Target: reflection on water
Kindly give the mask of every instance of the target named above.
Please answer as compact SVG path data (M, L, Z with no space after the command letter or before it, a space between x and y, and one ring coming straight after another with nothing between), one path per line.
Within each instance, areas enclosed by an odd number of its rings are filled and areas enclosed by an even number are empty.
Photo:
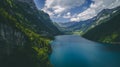
M51 45L52 47L52 51L53 49L52 53L50 57L51 63L52 63L54 67L120 67L120 47L119 45L115 45L101 44L87 40L81 37L74 35L65 35L61 36L57 36L56 38Z

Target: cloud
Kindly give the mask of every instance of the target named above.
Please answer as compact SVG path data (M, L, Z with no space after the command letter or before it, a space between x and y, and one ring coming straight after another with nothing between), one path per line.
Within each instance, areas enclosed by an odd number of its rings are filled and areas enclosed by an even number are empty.
M64 18L71 18L71 13L69 12L62 17Z
M75 16L70 18L70 21L82 21L93 18L94 17L100 12L104 9L110 9L114 8L118 6L120 6L120 0L92 0L95 2L93 3L89 6L91 7L81 13L79 13L79 14Z
M46 0L45 3L45 5L42 9L43 11L48 13L49 14L51 18L58 18L58 19L62 17L64 19L69 19L69 21L82 21L93 18L94 17L101 11L104 9L110 9L114 8L118 6L120 6L120 0L92 0L93 3L91 3L89 8L86 9L86 6L83 6L85 3L91 0ZM77 13L73 13L72 14L71 9L78 7L80 7L81 5L83 9L84 7L85 9L85 10L81 12ZM77 8L79 9L81 8Z
M67 11L72 8L79 6L82 6L80 5L84 4L85 0L46 0L44 8L42 10L53 16L57 14L60 14Z

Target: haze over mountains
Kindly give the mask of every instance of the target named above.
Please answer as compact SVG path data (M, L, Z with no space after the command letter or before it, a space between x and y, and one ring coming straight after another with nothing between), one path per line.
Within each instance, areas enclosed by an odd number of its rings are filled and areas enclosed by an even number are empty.
M96 16L91 19L85 20L87 21L74 22L60 23L56 23L58 24L60 29L64 32L68 33L69 34L77 34L81 35L88 31L89 29L93 28L98 25L110 19L112 19L110 18L117 14L117 12L119 12L120 11L120 7L117 7L113 9L105 9L102 11Z
M115 44L119 44L120 40L120 16L120 7L118 7L111 9L106 9L102 10L99 14L91 19L86 20L84 21L64 23L58 23L54 22L49 18L52 17L43 10L38 10L33 0L0 0L0 67L52 67L52 66L49 61L49 55L51 52L52 51L50 45L55 36L60 35L76 34L84 37L90 40L91 40L102 43ZM47 3L48 0L46 0ZM57 6L56 10L58 8ZM89 4L91 3L90 1ZM55 0L57 1L59 0ZM116 1L118 0L114 0Z
M103 43L116 44L120 44L119 42L120 42L119 30L120 28L119 26L120 24L119 20L120 16L119 17L120 11L120 7L115 7L117 8L110 9L106 9L102 10L99 14L91 19L89 19L85 21L75 22L61 23L57 23L55 24L59 29L67 34L73 34L80 35L90 40Z
M50 15L51 19L55 22L68 22L75 21L79 22L80 21L84 21L92 18L96 16L98 16L96 15L104 9L112 9L117 7L120 6L120 0L35 0L36 3L39 9L42 10Z

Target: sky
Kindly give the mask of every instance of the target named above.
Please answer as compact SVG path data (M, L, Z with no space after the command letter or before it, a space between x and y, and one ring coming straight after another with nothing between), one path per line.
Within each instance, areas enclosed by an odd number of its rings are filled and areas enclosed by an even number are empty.
M72 21L76 22L83 21L90 19L94 17L100 12L104 9L110 9L120 6L120 0L35 0L36 6L37 4L38 9L42 10L50 15L50 18L55 22L74 22Z

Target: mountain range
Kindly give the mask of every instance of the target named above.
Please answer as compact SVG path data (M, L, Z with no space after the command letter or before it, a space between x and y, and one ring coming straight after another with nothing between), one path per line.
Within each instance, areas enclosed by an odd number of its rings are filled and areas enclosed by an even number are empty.
M82 35L88 31L89 30L97 26L98 25L99 25L104 22L110 19L111 19L112 16L117 14L117 13L120 9L120 7L115 7L117 8L110 9L106 9L102 10L99 14L91 19L85 20L87 21L74 22L60 23L57 24L58 26L62 31L67 33L68 34L73 34Z
M102 43L113 44L118 44L116 45L120 44L120 26L119 28L120 24L120 8L119 7L115 9L118 9L112 13L114 14L110 15L109 19L105 19L100 22L102 24L100 24L93 28L87 31L83 36L84 37L90 40Z
M0 67L52 67L52 66L49 61L49 54L52 52L50 44L54 38L54 36L65 34L76 34L81 36L87 39L98 42L102 43L115 44L120 44L120 22L119 24L120 18L120 7L119 7L112 9L106 9L102 10L99 14L91 19L89 19L85 21L76 22L60 23L56 23L51 20L48 14L42 11L37 9L35 4L33 0L0 0Z

